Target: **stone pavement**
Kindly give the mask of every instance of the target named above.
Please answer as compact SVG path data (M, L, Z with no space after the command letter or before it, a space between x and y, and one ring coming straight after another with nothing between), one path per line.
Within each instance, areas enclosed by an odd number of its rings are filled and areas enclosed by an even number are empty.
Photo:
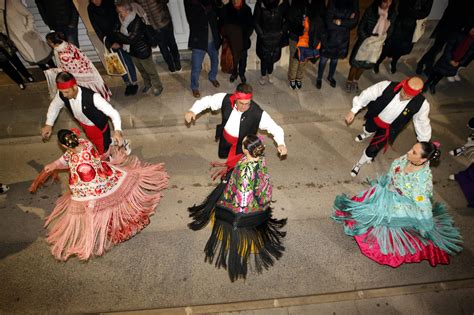
M448 150L465 142L468 132L464 125L473 114L474 96L474 74L471 68L461 74L463 80L458 83L440 82L436 96L427 95L432 107L433 138L442 141L444 154L440 166L433 168L435 199L445 202L464 238L464 250L446 266L430 267L427 263L402 266L395 269L373 263L360 254L354 241L343 234L342 227L329 219L335 194L343 193L354 194L363 189L365 177L384 173L392 160L407 151L415 140L411 126L400 135L394 148L370 166L363 168L358 178L352 180L348 171L365 146L354 143L353 138L362 128L362 115L348 128L343 122L343 117L350 108L351 96L341 90L348 68L347 62L340 62L337 74L338 87L332 89L324 81L322 91L313 87L315 67L309 66L302 91L292 91L286 85L284 68L276 68L277 80L273 86L257 87L258 71L250 69L247 78L256 88L255 98L285 130L289 154L287 160L279 161L275 147L267 140L267 158L274 185L275 217L289 217L285 256L271 269L259 276L251 272L247 280L230 283L225 272L203 262L203 247L210 231L191 232L186 226L188 222L186 207L202 200L214 185L209 179L208 162L216 159L216 145L213 141L214 127L220 116L207 114L200 117L195 125L188 128L182 123L184 111L189 108L194 100L188 88L189 63L181 74L162 74L165 90L161 97L145 96L125 97L120 95L122 88L119 79L107 80L115 94L113 103L121 112L127 137L131 137L134 154L149 162L165 162L171 177L170 185L149 227L132 239L114 248L104 256L83 264L72 258L66 263L54 262L44 238L43 220L50 212L58 195L65 189L66 181L43 188L34 196L25 191L43 165L57 158L61 153L55 142L42 143L37 135L43 122L48 103L45 83L30 84L25 92L20 92L15 85L0 85L0 129L1 181L11 183L11 191L0 199L0 284L0 313L82 313L156 309L328 294L402 286L474 279L474 213L468 207L457 184L447 180L447 176L466 167L469 162L464 158L454 158L446 154ZM362 88L385 78L403 78L403 73L413 73L414 59L407 59L400 64L400 74L388 75L387 64L382 65L380 74L366 73L360 83ZM203 95L235 88L219 74L222 87L217 90L202 76ZM376 314L378 308L399 303L383 296L371 309ZM56 127L71 126L69 115L63 113ZM472 305L467 308L455 309L451 313L472 313ZM440 305L432 313L446 313ZM409 312L400 306L392 311ZM347 301L351 307L361 302ZM360 307L359 313L371 313ZM306 313L313 314L317 306Z

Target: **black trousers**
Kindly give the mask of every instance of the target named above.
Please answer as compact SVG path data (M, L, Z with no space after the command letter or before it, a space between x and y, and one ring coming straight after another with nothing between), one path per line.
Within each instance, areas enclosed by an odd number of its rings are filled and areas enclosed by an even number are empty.
M241 56L239 60L234 60L234 66L232 72L233 75L237 75L237 74L241 75L241 76L245 74L246 69L247 65L247 59L248 55L247 50L243 50Z
M434 42L432 47L425 53L418 63L418 66L425 66L426 71L429 73L432 69L435 59L438 54L442 50L446 43L447 39L448 38L442 37L436 37L435 42Z
M180 56L174 35L173 25L171 21L167 26L164 27L159 30L159 39L158 44L160 51L162 54L164 59L167 64L170 71L173 71L181 68Z
M272 74L274 68L273 57L269 57L261 60L261 74L262 76L266 76L268 74Z
M382 150L386 144L394 143L393 142L398 134L398 132L394 133L391 129L388 139L381 141L380 140L386 133L386 129L377 126L372 118L366 120L365 126L365 130L371 133L375 133L373 136L369 145L365 151L366 156L372 158L372 159L376 157L380 150Z
M26 79L32 76L24 66L16 54L14 55L9 57L9 59L5 61L0 62L0 67L12 80L18 84L23 84L24 82L22 78L22 76Z

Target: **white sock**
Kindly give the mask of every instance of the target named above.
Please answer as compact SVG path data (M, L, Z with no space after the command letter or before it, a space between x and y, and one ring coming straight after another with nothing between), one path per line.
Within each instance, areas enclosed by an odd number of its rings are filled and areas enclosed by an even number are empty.
M372 158L368 157L365 153L365 151L364 151L360 159L357 163L361 165L363 165L367 163L372 161Z

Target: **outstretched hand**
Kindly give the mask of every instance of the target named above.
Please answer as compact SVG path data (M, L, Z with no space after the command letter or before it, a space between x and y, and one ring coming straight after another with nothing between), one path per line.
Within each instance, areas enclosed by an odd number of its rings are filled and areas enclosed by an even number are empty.
M351 111L350 111L346 114L345 119L345 121L347 125L350 125L353 121L355 117L355 114Z
M41 134L43 141L48 141L52 134L52 126L46 125L41 129Z
M287 154L287 147L284 145L279 145L277 149L277 150L280 155L280 157L285 157Z
M187 111L185 114L185 122L188 124L192 123L191 122L196 120L196 115L195 113L191 111Z

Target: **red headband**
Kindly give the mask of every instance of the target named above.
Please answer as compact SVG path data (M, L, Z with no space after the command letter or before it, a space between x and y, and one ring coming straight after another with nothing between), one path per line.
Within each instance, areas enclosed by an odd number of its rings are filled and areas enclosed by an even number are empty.
M409 80L412 78L407 78L399 83L394 89L395 92L398 92L402 87L406 95L414 97L415 96L416 96L422 92L423 88L423 85L420 90L414 89L409 85Z
M73 87L78 84L77 83L75 79L76 78L73 78L65 82L58 82L56 83L57 87L59 90L64 89L68 89Z
M234 91L233 95L235 99L246 100L251 100L253 95L252 93L246 93Z

